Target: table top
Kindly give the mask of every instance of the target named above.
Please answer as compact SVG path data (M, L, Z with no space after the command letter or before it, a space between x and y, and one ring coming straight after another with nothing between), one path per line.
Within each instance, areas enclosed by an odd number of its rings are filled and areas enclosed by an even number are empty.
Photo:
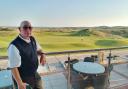
M89 74L100 74L105 72L105 70L104 66L101 65L97 63L89 62L77 62L79 63L75 63L73 66L74 69L79 72Z
M11 72L10 70L4 70L0 71L0 89L3 88L10 86L13 84Z

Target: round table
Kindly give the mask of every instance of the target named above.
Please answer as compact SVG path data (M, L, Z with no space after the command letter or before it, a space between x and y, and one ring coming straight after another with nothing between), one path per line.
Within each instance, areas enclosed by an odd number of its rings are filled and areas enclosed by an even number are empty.
M12 75L10 70L3 70L1 71L0 72L0 89L7 88L8 87L12 87L13 86Z
M73 63L73 68L77 71L82 73L91 74L100 74L105 72L105 70L104 66L101 65L97 63L89 62L79 62L74 64Z

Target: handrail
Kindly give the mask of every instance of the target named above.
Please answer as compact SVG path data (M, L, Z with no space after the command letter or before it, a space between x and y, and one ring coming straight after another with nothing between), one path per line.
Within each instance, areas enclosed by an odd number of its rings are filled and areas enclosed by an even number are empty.
M65 54L78 53L91 52L101 51L104 50L104 51L107 50L105 51L109 50L113 50L124 49L128 48L128 46L120 46L122 47L118 47L106 48L98 48L94 49L80 50L76 50L64 51L52 52L48 52L44 54L47 55L54 55L61 54ZM1 59L7 58L7 56L0 56L0 60Z
M108 48L99 48L95 49L81 50L76 50L68 51L54 52L49 52L44 54L49 55L61 54L65 54L76 53L89 52L101 51L104 50L104 51L107 50L111 50L124 49L128 48L128 46L120 46L122 47L118 47Z

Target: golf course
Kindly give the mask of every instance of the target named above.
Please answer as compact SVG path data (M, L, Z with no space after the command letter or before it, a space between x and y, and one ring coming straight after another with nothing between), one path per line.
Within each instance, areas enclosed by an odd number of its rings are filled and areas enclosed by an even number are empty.
M104 26L100 27L68 27L52 28L44 27L46 28L36 27L33 30L33 34L32 34L37 40L41 46L45 53L46 52L54 52L70 50L83 50L97 48L107 48L114 47L127 46L128 44L128 27L107 27ZM7 49L9 44L19 33L18 29L16 27L10 28L2 28L1 26L0 31L0 56L6 56L7 54Z

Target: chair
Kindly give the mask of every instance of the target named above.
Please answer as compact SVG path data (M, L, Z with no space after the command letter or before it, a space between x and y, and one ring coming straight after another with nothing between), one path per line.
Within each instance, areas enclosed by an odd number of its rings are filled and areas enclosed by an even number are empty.
M70 59L70 66L71 70L72 70L76 71L73 69L73 64L77 63L78 62L80 61L77 59L72 59L71 61ZM65 63L66 65L69 61L65 61Z
M84 60L84 62L94 62L95 61L93 57L85 57Z
M108 89L109 83L109 79L107 74L105 73L102 74L93 76L92 75L94 89Z

